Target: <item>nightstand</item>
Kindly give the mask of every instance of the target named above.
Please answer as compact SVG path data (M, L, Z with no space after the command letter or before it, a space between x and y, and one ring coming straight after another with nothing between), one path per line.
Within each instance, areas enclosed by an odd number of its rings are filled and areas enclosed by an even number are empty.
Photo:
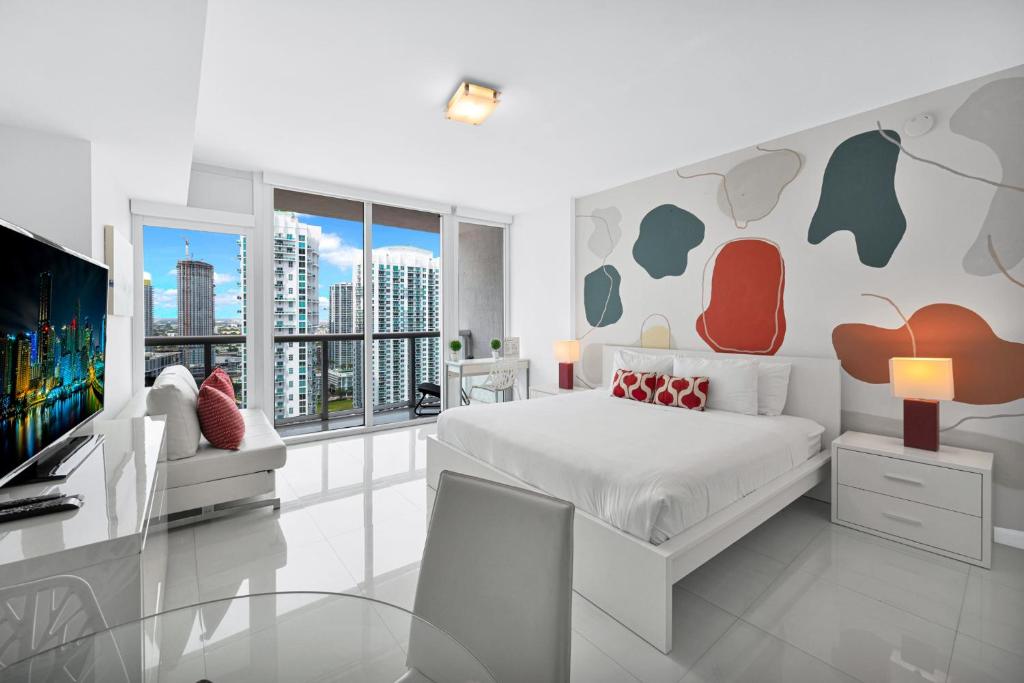
M529 398L531 399L548 397L561 394L582 391L589 391L590 389L586 387L574 387L571 389L562 389L556 384L552 385L536 385L531 387L529 393Z
M943 445L935 452L904 447L902 439L849 431L833 441L831 466L832 482L831 522L986 568L991 566L992 523L991 504L991 480L993 457L991 453Z

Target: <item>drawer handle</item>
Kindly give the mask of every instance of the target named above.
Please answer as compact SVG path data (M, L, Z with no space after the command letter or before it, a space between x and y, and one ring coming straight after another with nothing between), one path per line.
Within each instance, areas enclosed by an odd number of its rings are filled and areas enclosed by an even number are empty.
M887 512L883 511L882 515L886 517L894 520L916 525L920 526L924 523L920 520L895 513Z
M883 477L888 479L916 485L923 486L924 482L921 480L903 475L892 473L883 473Z

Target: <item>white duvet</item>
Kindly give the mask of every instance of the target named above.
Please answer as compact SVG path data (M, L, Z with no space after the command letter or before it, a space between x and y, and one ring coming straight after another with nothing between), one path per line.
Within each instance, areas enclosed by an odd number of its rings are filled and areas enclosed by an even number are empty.
M663 542L783 474L818 452L823 427L808 419L789 416L753 416L720 411L693 411L613 398L600 389L533 400L463 407L444 411L436 424L439 439L553 496L571 501L579 508L635 536L657 544Z

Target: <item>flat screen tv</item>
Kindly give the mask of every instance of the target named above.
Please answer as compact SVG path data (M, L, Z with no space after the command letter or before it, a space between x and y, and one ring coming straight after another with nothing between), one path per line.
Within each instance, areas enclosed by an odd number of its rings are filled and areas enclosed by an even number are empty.
M52 457L60 450L67 450L70 433L103 410L104 390L106 315L108 273L106 265L51 242L13 224L0 219L0 250L3 265L0 269L0 487L27 468Z

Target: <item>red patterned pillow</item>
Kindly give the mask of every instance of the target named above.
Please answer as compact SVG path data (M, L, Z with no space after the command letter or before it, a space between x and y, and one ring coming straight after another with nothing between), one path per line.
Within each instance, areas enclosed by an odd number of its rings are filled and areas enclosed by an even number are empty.
M197 412L202 433L213 446L224 449L237 450L246 433L244 420L233 398L204 382L200 389L197 401Z
M709 377L676 377L662 374L658 376L655 394L653 402L657 404L703 411L708 398L709 382Z
M658 374L654 372L639 372L626 369L617 369L614 374L611 389L611 395L618 398L625 398L641 402L650 403L654 396Z
M217 366L202 384L201 386L210 386L229 396L232 400L236 399L232 381L227 373L221 368Z

